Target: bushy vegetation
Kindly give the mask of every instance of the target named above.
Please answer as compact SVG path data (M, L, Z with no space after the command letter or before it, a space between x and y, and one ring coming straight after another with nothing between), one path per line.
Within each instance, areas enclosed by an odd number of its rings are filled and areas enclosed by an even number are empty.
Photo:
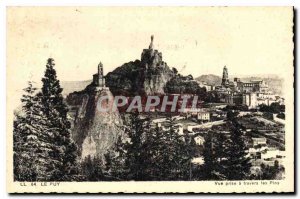
M193 81L193 77L191 75L187 76L177 75L174 77L169 81L167 83L164 90L165 90L166 93L175 94L193 94L198 95L204 97L206 92L206 90L205 88L201 88L196 81Z
M230 134L228 135L215 131L208 132L205 140L203 158L204 156L204 163L203 167L205 172L203 178L206 180L244 180L249 178L251 165L250 160L247 156L245 140L240 127L236 120L236 114L230 111L227 115L229 119L228 123L230 127Z
M188 180L192 158L195 150L195 143L190 138L178 134L178 130L175 126L173 120L169 117L167 121L168 125L168 130L163 130L159 128L151 128L150 126L149 119L140 119L137 113L132 113L131 118L130 127L126 134L128 136L126 142L117 143L118 147L115 153L111 152L107 156L109 160L109 170L112 177L117 171L124 171L117 176L125 180L135 180L139 181L144 180ZM118 169L116 169L116 165L118 165Z
M285 105L281 105L277 102L272 102L270 106L263 104L259 105L259 110L263 112L278 113L285 112Z

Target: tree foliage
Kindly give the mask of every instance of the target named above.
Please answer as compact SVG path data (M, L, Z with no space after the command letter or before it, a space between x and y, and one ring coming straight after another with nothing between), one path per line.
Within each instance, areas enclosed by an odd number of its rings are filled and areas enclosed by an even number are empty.
M259 110L263 112L277 113L281 113L283 112L284 114L285 110L285 105L281 105L277 102L272 102L274 103L270 103L272 104L268 106L268 105L263 104L259 105Z
M225 151L227 146L226 145L227 140L225 135L221 133L217 132L209 131L205 138L203 154L204 161L203 170L203 175L202 175L205 180L223 180L227 178L224 174L225 170L223 163L226 156Z
M40 99L35 95L37 89L33 86L32 82L28 82L28 87L24 89L25 93L21 98L22 104L22 108L21 113L16 116L14 123L14 130L13 134L14 142L14 172L15 180L20 181L35 181L39 178L47 178L44 173L47 169L45 166L41 167L42 163L47 160L47 154L45 150L51 151L51 146L46 145L45 140L51 138L47 134L43 135L42 133L45 129L46 123L46 119L41 113ZM45 149L41 150L42 145Z
M41 92L36 93L37 89L33 87L32 83L25 89L25 93L21 100L23 105L21 113L16 116L14 123L14 168L15 180L20 181L65 181L76 180L78 176L79 168L77 164L77 148L70 136L70 123L67 117L67 108L63 101L62 90L57 79L54 67L54 59L48 59L44 78L42 79L43 85Z
M206 89L205 88L201 88L196 81L193 81L193 77L191 75L185 76L179 75L177 75L168 81L164 89L166 93L175 94L194 94L198 95L203 99L206 93Z
M224 162L224 165L226 169L225 172L226 179L231 180L243 180L248 179L251 166L250 159L247 155L247 150L241 131L235 127L234 128L231 133L230 137L228 141L228 146L225 153L227 157L226 158Z
M103 171L103 162L101 158L97 156L94 157L88 156L81 162L81 169L82 175L85 181L101 181L105 180L105 177Z
M256 180L282 180L283 178L283 174L285 170L286 169L282 166L280 166L278 161L276 159L273 166L262 164L260 165L260 169L257 170L257 172L251 175L251 179Z
M203 155L204 157L204 163L203 167L206 172L205 179L216 180L244 180L249 178L251 165L249 156L247 158L247 150L244 137L240 126L237 121L235 112L229 111L227 114L228 120L228 124L230 128L229 136L221 132L209 132L206 138Z
M61 87L54 68L55 64L54 60L50 57L47 62L45 74L42 80L43 83L41 95L42 101L42 108L43 112L46 116L52 127L58 129L59 134L55 134L54 140L54 144L59 150L52 154L51 155L54 159L58 159L62 164L60 171L58 175L54 177L54 180L62 180L64 181L75 180L74 177L78 173L77 156L77 147L71 138L70 133L70 129L71 125L67 117L68 109L63 100L62 91Z
M139 113L132 113L130 120L130 124L127 133L126 141L118 145L117 155L113 156L109 156L108 166L108 170L110 170L111 174L116 174L115 170L123 171L123 174L118 173L118 177L124 178L128 180L187 180L189 177L193 148L194 145L190 144L190 140L178 134L178 129L175 127L174 122L171 118L168 118L165 131L157 127L151 127L149 118L140 118ZM115 169L116 165L121 167Z

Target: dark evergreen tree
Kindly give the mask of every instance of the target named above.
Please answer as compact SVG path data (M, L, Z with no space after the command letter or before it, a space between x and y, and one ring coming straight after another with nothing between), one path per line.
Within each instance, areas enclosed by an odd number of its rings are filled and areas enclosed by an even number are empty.
M14 155L14 176L15 180L20 181L36 181L38 173L37 169L34 164L36 157L34 157L35 153L35 149L32 145L33 143L30 144L31 146L26 145L27 140L32 138L36 136L36 130L32 125L32 120L34 103L33 101L36 88L35 89L30 81L28 87L24 89L25 93L22 97L21 102L22 100L22 111L16 117L14 123L13 141Z
M281 105L277 102L273 102L273 104L272 102L270 106L269 106L265 104L263 104L259 105L259 110L263 112L276 113L281 113L283 112L284 114L285 110L285 105Z
M144 119L140 118L139 113L135 112L130 115L130 125L128 129L127 128L126 133L128 137L128 141L124 145L126 153L125 166L128 171L128 177L129 179L140 180L145 180L145 178L146 174L144 173L145 169L145 149L143 145L143 144L145 140L146 131L149 131L149 120L148 118Z
M144 172L148 175L145 177L149 180L157 179L158 180L161 173L160 168L160 162L158 161L160 154L161 156L161 152L163 141L163 133L157 126L149 131L148 132L148 136L147 134L146 139L143 145L145 149L145 151L144 149L146 159L145 160L145 164L147 172Z
M211 180L215 178L214 176L216 164L217 164L217 159L214 154L213 147L213 138L212 133L208 133L206 137L205 138L203 154L204 162L203 168L205 168L202 170L206 172L204 174L203 172L204 178L204 179L209 180Z
M100 157L96 156L94 157L88 156L81 162L82 173L84 177L84 180L89 181L101 181L106 180L103 171L103 163Z
M68 110L67 106L65 105L63 101L62 90L63 90L60 86L59 80L57 79L56 72L54 68L55 64L54 60L50 57L47 61L45 74L43 78L42 79L43 84L42 89L42 95L43 111L50 121L51 121L52 125L62 130L61 135L67 137L69 137L68 129L70 128L70 123L67 118L67 114Z
M249 174L251 166L250 159L247 155L247 150L245 142L245 137L244 137L239 124L236 117L232 117L230 122L231 126L231 130L229 139L227 141L227 146L225 151L226 155L225 159L222 164L224 164L226 169L224 173L227 179L230 180L244 180L248 178L249 178Z
M134 112L130 114L128 122L125 129L125 135L123 138L119 137L113 151L109 151L105 156L105 171L111 180L146 180L145 165L146 167L145 160L146 162L145 154L145 150L143 146L145 139L145 133L150 127L146 128L146 123L148 119L141 119L138 112Z
M267 165L263 164L261 164L261 168L259 173L258 171L256 175L251 175L252 179L259 180L281 180L283 179L284 167L279 165L279 163L276 159L274 162L274 166Z
M114 153L111 152L106 155L106 164L108 173L112 179L141 180L187 180L191 178L191 162L194 144L192 144L190 139L178 134L178 129L174 126L174 121L169 118L166 126L167 130L163 130L159 128L152 128L148 117L144 118L141 118L138 113L132 113L130 119L130 123L126 131L125 140L127 141L119 141L118 148ZM116 171L122 171L121 173Z
M105 156L105 163L104 170L106 177L106 179L111 180L116 180L118 181L127 179L127 176L128 172L125 167L125 164L126 152L124 148L125 144L120 135L114 148L106 153Z
M228 121L232 121L236 120L236 118L239 113L240 112L234 111L233 111L229 109L227 112L227 119Z
M194 151L195 143L192 142L192 138L188 136L179 135L179 130L176 126L174 120L168 115L165 126L165 130L157 127L153 129L152 127L150 131L146 131L145 138L143 143L145 162L143 167L145 176L149 180L188 180L192 178L192 173L191 162Z
M51 141L55 133L57 133L55 129L49 129L49 124L44 114L42 113L41 108L42 108L40 96L35 93L37 89L33 87L32 83L30 81L28 87L24 91L26 92L21 99L22 103L22 109L20 113L16 115L16 118L14 122L14 169L15 180L22 181L38 181L36 180L44 181L49 180L51 175L48 171L50 170L52 165L57 165L58 162L50 158L48 154L53 153L53 146L51 145Z
M54 135L53 140L54 147L53 151L50 155L52 158L61 163L61 167L53 167L52 169L56 171L52 176L52 180L60 180L65 181L76 180L76 175L78 174L77 153L77 147L71 138L70 133L70 123L67 117L68 107L63 103L62 89L56 75L56 72L54 68L55 64L53 59L49 58L47 61L46 69L44 77L42 79L43 84L42 88L42 92L40 93L42 101L42 110L50 124L50 128L58 130Z
M185 156L186 156L188 160L186 163L186 168L183 173L182 171L182 179L187 180L193 180L197 178L194 175L194 164L192 164L192 159L196 156L197 156L198 149L197 149L198 147L195 141L193 136L186 134L185 133L184 138L183 148L187 149L186 150ZM187 172L187 176L186 174Z
M225 153L227 140L226 136L222 133L219 132L209 131L205 138L203 154L204 161L203 170L203 176L205 180L223 180L227 178L224 174L225 169L223 164L225 157Z

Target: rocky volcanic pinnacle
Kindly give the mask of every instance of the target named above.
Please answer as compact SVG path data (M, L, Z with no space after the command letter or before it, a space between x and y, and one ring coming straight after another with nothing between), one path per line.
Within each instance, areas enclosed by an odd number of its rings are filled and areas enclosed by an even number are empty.
M164 94L164 88L166 84L174 75L173 71L169 67L166 62L163 61L162 57L162 53L155 49L153 43L154 36L151 37L151 42L148 49L144 49L141 55L141 60L135 60L137 61L127 63L117 68L113 71L107 74L106 79L107 84L110 89L114 95L122 93L130 94L134 95L138 94L141 95L145 94L147 95L160 94Z
M95 77L92 83L86 87L83 91L71 93L67 98L67 102L73 112L74 123L72 135L79 148L82 158L89 156L98 156L103 157L106 152L113 147L120 136L123 136L123 123L118 111L100 112L98 100L101 96L109 96L112 101L114 95L120 95L130 96L137 95L144 95L163 94L165 85L174 75L173 71L168 66L162 59L162 53L161 53L154 49L153 41L154 37L151 37L151 42L148 49L144 49L141 56L141 60L138 60L124 64L108 74L105 79L107 87L98 85L94 82L99 75Z
M78 108L74 123L73 132L73 138L78 145L81 156L82 159L89 155L93 157L97 155L98 156L103 158L105 153L114 146L118 138L118 137L122 135L122 120L120 117L118 110L114 111L110 109L106 112L101 112L99 108L100 104L98 99L103 96L108 96L111 100L107 101L107 100L102 101L101 107L108 107L112 99L113 101L113 96L108 88L104 88L94 87L90 85L84 91L76 93L70 94L67 100L69 104L73 104Z

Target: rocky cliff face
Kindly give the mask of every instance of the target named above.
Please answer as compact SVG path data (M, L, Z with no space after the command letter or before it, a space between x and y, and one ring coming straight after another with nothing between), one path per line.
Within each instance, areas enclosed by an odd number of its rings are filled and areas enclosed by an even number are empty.
M140 60L136 60L136 61L123 64L123 65L117 68L113 71L108 73L106 76L106 83L109 88L114 95L120 95L131 96L143 94L143 84L144 74L143 76L144 71L142 67L141 68L141 64Z
M76 92L69 95L67 99L68 104L72 107L73 112L77 112L74 115L74 120L73 131L72 135L79 148L79 150L82 159L89 155L92 156L98 156L103 157L106 152L113 147L117 140L119 136L122 136L122 120L117 110L113 112L110 108L108 111L102 112L100 110L100 105L104 108L109 107L112 99L113 101L113 96L108 88L104 88L96 87L89 85L86 89L80 92ZM110 100L103 100L101 105L99 102L99 98L105 96L110 97Z
M127 95L144 95L163 94L165 85L174 75L173 71L169 67L166 62L163 61L162 57L162 53L157 50L153 49L153 37L151 43L148 49L144 49L141 56L141 60L135 60L137 61L127 63L119 67L113 71L107 74L106 79L107 86L109 87L114 95L124 94Z
M133 62L126 63L106 75L106 87L102 88L93 83L87 86L83 91L75 92L69 94L66 100L70 107L71 112L70 115L73 121L73 131L72 135L79 148L82 159L89 155L92 156L103 156L106 152L114 146L120 136L123 136L123 122L117 110L113 112L114 111L102 112L98 110L100 105L98 102L100 97L106 96L113 100L113 96L120 95L130 96L139 95L143 95L164 94L164 89L168 81L175 76L174 72L169 67L162 59L162 54L153 48L153 36L151 39L151 43L148 49L144 49L141 55L141 60L137 60ZM109 102L105 102L101 106L109 106Z
M156 94L160 94L164 93L164 88L166 84L174 75L173 73L168 66L162 59L162 53L158 52L157 50L149 49L144 49L142 54L141 57L141 64L144 69L144 81L143 85L145 93L148 95Z

